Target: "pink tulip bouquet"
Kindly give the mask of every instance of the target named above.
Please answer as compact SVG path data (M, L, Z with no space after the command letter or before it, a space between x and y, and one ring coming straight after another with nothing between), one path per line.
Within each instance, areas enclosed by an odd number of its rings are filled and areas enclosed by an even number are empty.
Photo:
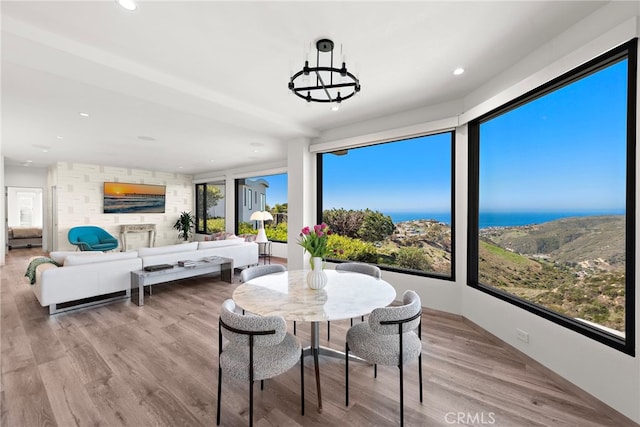
M308 225L302 229L300 235L301 238L298 243L307 252L313 257L319 257L324 259L331 251L327 248L328 236L332 234L327 224L323 223L318 225L314 225L311 229Z

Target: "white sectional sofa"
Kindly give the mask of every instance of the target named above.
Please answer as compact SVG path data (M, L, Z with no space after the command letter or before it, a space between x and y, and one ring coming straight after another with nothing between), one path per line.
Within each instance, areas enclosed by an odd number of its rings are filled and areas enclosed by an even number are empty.
M130 271L142 269L142 261L138 256L137 252L110 253L94 252L51 252L50 257L63 266L59 267L53 264L41 264L36 269L36 280L32 286L32 290L43 307L49 306L50 315L65 309L59 309L58 304L124 291L130 297Z
M130 297L131 281L130 272L152 265L163 264L175 264L181 260L198 260L213 256L220 256L233 259L233 268L258 264L258 244L251 242L246 242L241 238L215 241L197 242L153 248L141 248L136 251L107 253L97 252L51 252L50 257L62 267L50 263L40 264L36 269L35 283L31 287L42 307L49 306L50 315L70 308L58 308L60 304L124 291L126 293L116 298ZM107 301L101 300L72 306L73 309Z

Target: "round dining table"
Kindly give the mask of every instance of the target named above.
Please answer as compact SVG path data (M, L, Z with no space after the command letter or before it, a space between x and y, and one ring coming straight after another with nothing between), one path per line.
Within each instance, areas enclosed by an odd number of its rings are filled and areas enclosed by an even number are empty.
M396 291L388 282L365 274L344 271L324 270L329 280L323 289L317 290L309 288L306 282L307 270L294 270L257 277L235 288L232 297L237 306L248 312L264 316L277 315L287 320L299 322L311 322L311 341L309 346L304 349L303 356L313 355L318 398L318 411L322 413L322 402L320 381L319 360L320 355L345 359L344 352L319 345L319 322L348 319L369 314L373 309L389 305L396 298Z

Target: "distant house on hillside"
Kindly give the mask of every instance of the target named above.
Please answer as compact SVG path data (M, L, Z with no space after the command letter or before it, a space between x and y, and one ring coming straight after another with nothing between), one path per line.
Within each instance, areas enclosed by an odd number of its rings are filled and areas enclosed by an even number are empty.
M238 181L237 206L238 218L240 222L249 222L252 212L261 211L265 210L266 204L266 194L269 184L266 180L262 179L251 180L247 179L243 179Z

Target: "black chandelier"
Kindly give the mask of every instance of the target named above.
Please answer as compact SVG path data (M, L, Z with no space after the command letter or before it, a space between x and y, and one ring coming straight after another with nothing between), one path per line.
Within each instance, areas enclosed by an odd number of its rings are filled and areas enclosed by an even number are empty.
M339 103L354 96L361 88L358 78L347 70L345 62L342 62L342 68L337 68L333 67L333 56L334 42L328 39L321 39L316 42L317 55L315 67L310 67L308 59L305 63L303 69L292 76L289 82L288 87L294 94L308 102L335 103ZM320 52L326 53L330 53L331 57L329 66L320 66Z

